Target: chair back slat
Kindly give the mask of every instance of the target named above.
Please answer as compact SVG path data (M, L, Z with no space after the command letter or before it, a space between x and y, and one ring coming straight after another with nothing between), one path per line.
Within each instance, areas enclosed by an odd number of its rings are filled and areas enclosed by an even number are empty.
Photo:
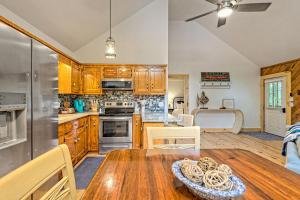
M150 149L158 148L161 149L184 149L189 148L200 149L200 127L198 126L195 126L191 127L147 127L148 147ZM155 144L155 140L160 140L169 141L175 141L175 143L171 144L170 143L164 144ZM180 144L176 143L177 140L186 140L187 142L188 143Z
M1 197L5 197L6 200L26 199L36 192L42 185L62 171L62 176L61 180L49 189L46 193L41 199L46 200L56 200L61 198L75 200L76 198L76 191L74 174L71 160L69 151L67 145L61 145L44 154L29 162L20 167L9 174L5 176L0 179L0 193Z

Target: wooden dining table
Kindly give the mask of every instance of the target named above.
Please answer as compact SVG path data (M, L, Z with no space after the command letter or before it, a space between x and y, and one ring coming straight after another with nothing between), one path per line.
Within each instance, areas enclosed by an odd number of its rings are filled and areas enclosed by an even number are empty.
M268 199L281 200L281 199L296 200L300 200L300 176L293 172L283 167L261 157L249 151L237 149L229 149L191 150L118 150L110 152L97 171L84 194L82 199L87 200L97 199L114 200L161 200L172 200L199 199L190 192L185 185L178 185L178 181L173 174L171 168L173 161L180 160L186 158L197 160L201 157L210 157L219 163L223 163L228 165L232 168L234 175L238 176L246 186L246 192L236 199L243 199L264 200Z

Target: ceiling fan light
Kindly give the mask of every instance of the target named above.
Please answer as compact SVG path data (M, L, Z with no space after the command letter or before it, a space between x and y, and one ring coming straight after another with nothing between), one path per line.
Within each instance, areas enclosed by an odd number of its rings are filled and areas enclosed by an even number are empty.
M223 18L229 17L233 12L233 9L230 7L224 7L218 11L218 17Z
M114 59L116 58L116 54L115 41L112 37L108 37L106 41L105 57L108 59Z

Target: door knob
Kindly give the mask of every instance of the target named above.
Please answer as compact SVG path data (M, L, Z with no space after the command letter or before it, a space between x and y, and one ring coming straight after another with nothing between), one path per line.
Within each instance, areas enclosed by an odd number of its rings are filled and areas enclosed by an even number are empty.
M286 108L282 108L282 113L286 113Z

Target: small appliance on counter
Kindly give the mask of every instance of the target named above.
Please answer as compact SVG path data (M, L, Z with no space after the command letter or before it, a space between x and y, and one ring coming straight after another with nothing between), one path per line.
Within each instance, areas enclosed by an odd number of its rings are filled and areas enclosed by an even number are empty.
M91 100L90 104L91 108L92 113L93 112L97 112L98 110L98 101L96 100Z
M76 112L82 113L83 111L84 113L84 101L81 99L77 99L75 100L74 101L74 105Z

